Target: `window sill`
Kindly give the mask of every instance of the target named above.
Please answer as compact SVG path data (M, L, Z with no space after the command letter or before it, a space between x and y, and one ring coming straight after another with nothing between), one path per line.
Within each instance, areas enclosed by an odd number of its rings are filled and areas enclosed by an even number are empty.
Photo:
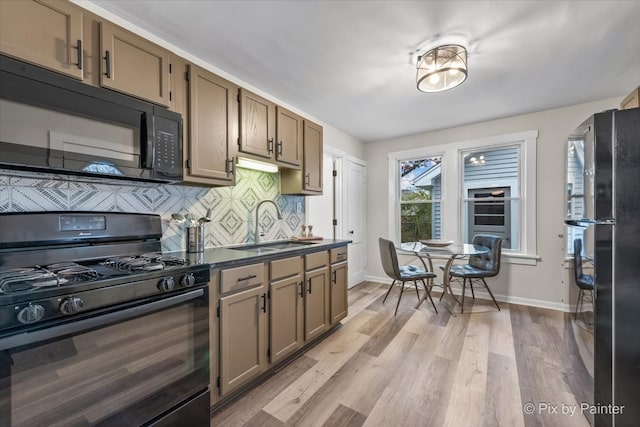
M539 255L535 255L520 253L516 253L502 252L502 258L503 262L510 264L523 265L529 265L534 266L538 264L536 263L542 259Z

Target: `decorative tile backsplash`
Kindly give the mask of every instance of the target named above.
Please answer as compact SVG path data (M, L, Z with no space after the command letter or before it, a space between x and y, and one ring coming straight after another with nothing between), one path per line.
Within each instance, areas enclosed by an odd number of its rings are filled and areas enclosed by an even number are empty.
M54 211L108 211L154 213L161 215L163 222L162 248L167 251L186 250L186 232L184 224L178 224L170 218L172 213L192 214L196 218L204 217L208 208L212 208L212 221L206 225L205 247L211 247L252 242L255 225L255 208L260 201L266 199L274 200L282 210L283 220L278 220L274 207L268 204L261 208L260 226L266 234L264 240L284 239L298 234L304 219L304 197L279 195L279 175L238 168L236 187L209 188L98 179L0 169L0 212Z

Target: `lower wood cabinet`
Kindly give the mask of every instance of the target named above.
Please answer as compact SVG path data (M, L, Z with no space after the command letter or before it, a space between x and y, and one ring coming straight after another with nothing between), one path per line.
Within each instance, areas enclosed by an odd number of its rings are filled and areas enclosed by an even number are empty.
M330 251L326 250L302 255L218 270L213 270L211 287L213 287L211 323L212 369L212 404L221 403L230 393L265 373L273 365L284 360L327 331L347 315L347 268L345 247Z
M303 330L304 314L304 297L302 275L302 260L299 256L270 261L270 278L269 295L270 305L269 346L268 353L270 362L275 363L283 359L301 347L304 340Z
M330 250L331 276L331 293L330 322L332 326L336 324L348 315L348 300L347 296L348 288L348 264L347 259L348 255L347 246L336 248Z
M348 266L347 261L331 265L331 302L330 311L331 325L334 325L344 318L348 316L347 282L348 284Z
M304 337L306 342L320 335L329 329L330 323L329 315L330 305L329 268L328 264L329 256L327 251L324 251L305 255L305 332Z
M220 330L219 353L219 393L223 396L254 378L264 371L267 365L266 356L267 296L264 285L259 286L237 292L230 295L221 297L219 303L219 326ZM221 271L221 289L229 288L242 289L238 286L224 281L225 270ZM241 277L234 277L237 282L248 281L252 275ZM250 272L255 265L248 266Z

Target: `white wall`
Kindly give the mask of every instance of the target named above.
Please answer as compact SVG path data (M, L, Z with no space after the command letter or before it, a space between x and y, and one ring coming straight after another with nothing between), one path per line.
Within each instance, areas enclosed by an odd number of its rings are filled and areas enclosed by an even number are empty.
M476 139L531 130L539 130L537 147L537 251L540 258L534 265L502 264L500 276L489 280L492 291L503 300L560 309L568 309L569 284L565 278L563 238L564 200L565 194L564 183L566 142L569 133L593 113L617 107L621 99L614 98L523 115L370 143L365 145L365 156L369 170L378 172L369 174L367 184L367 239L370 243L367 254L369 260L368 278L373 280L385 277L379 261L377 237L388 237L388 195L379 193L381 188L388 188L388 153L421 147Z

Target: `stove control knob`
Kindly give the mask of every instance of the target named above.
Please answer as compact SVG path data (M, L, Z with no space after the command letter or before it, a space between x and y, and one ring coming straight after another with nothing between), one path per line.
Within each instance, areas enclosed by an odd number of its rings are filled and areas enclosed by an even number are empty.
M68 315L77 313L82 310L83 306L84 306L84 302L81 298L77 297L68 297L61 302L59 309L63 314Z
M181 281L181 285L184 287L190 287L194 285L195 283L195 278L193 274L194 273L187 273L182 277Z
M17 317L18 321L23 324L29 324L41 321L45 314L45 309L41 305L37 304L30 304L23 308L18 312Z
M173 277L164 277L166 278L162 278L158 285L158 289L161 291L168 292L173 290L175 286L175 283Z

